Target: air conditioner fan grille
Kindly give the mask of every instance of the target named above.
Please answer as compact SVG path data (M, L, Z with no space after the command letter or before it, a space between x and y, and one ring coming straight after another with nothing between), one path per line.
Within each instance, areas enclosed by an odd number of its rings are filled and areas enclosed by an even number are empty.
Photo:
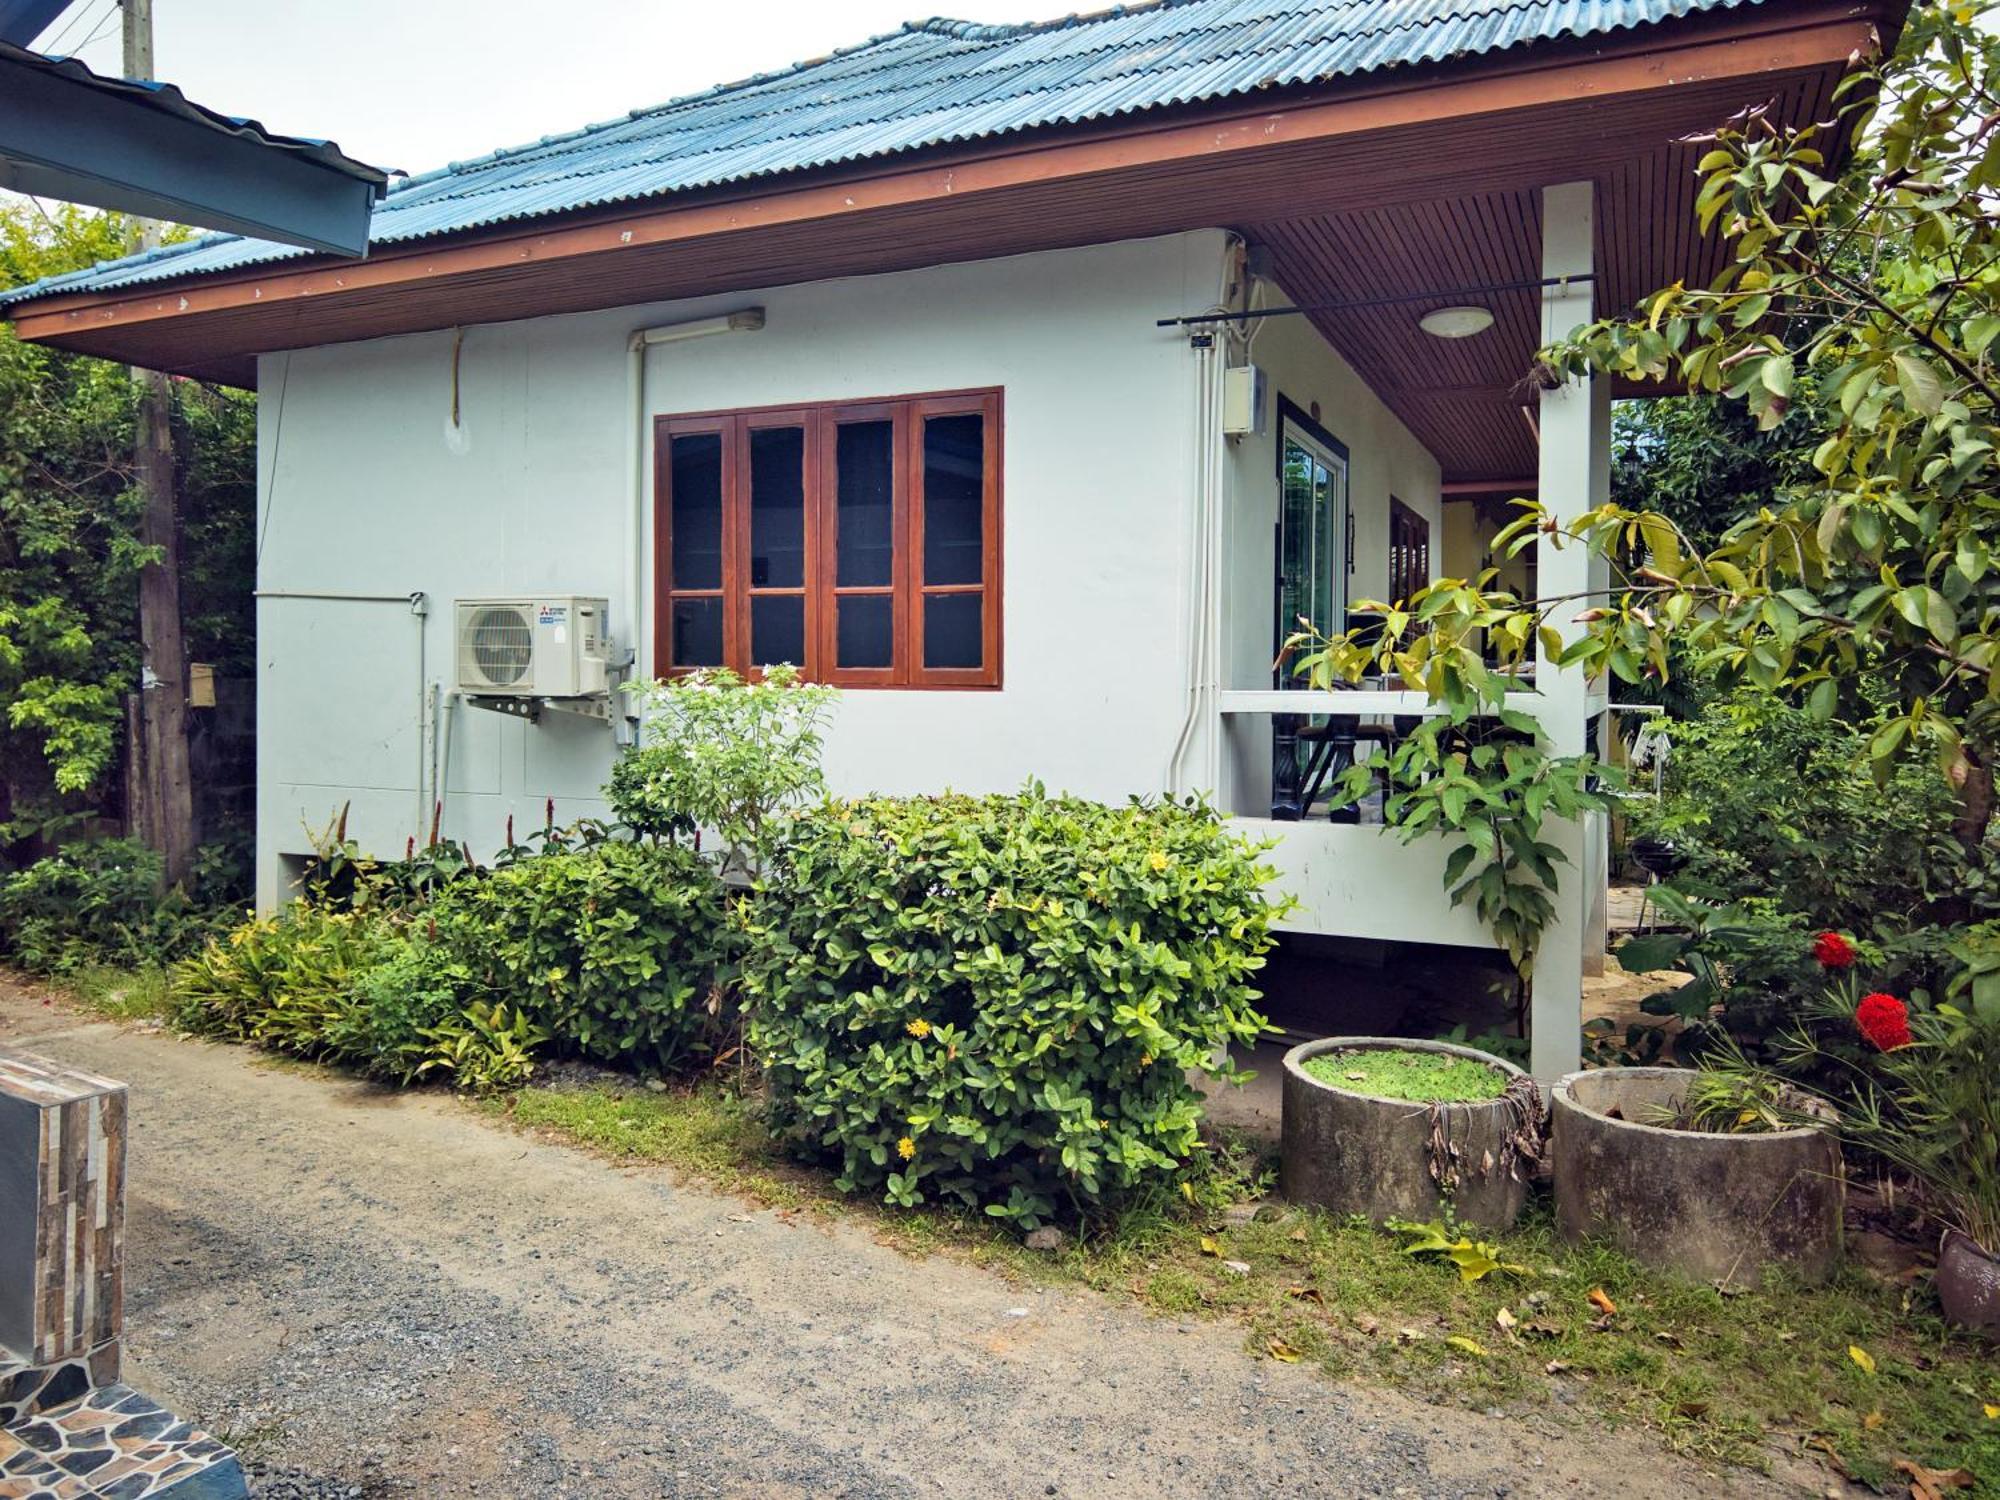
M532 629L519 609L494 607L477 610L470 623L468 646L473 663L486 681L501 687L514 686L528 677L533 660L534 646Z

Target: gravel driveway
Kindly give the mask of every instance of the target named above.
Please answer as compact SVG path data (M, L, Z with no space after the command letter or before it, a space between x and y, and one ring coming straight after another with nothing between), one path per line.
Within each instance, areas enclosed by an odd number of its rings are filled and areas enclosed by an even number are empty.
M1671 1459L1645 1434L1449 1411L1245 1355L1237 1327L1158 1320L1084 1292L1029 1290L945 1257L910 1260L852 1227L786 1219L648 1169L624 1169L496 1127L447 1097L398 1094L261 1064L253 1054L87 1020L0 984L0 1044L24 1046L131 1083L127 1313L128 1377L242 1448L268 1496L1151 1496L1770 1497L1814 1492L1752 1475L1724 1479Z

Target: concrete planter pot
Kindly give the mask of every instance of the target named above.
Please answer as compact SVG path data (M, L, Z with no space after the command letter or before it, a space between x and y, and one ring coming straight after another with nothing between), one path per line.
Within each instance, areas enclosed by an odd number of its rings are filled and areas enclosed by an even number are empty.
M1636 1067L1579 1072L1560 1079L1552 1094L1551 1148L1558 1227L1568 1241L1601 1237L1644 1264L1700 1280L1754 1285L1766 1265L1784 1265L1811 1281L1830 1276L1840 1258L1844 1188L1841 1154L1832 1132L1816 1127L1766 1133L1720 1134L1679 1130L1643 1123L1654 1112L1678 1105L1690 1075L1686 1069Z
M1984 1248L1968 1236L1956 1230L1947 1230L1942 1238L1934 1281L1948 1322L1993 1339L2000 1339L2000 1255Z
M1512 1079L1527 1076L1511 1064L1475 1049L1445 1043L1373 1037L1347 1037L1310 1042L1294 1048L1284 1057L1281 1190L1291 1201L1317 1205L1337 1214L1428 1221L1441 1216L1446 1196L1432 1173L1433 1112L1453 1155L1458 1180L1449 1197L1459 1221L1495 1231L1512 1225L1525 1201L1530 1163L1518 1163L1509 1143L1520 1125L1518 1105L1511 1099L1437 1104L1380 1098L1322 1082L1303 1071L1304 1060L1325 1052L1379 1049L1443 1053L1484 1063Z

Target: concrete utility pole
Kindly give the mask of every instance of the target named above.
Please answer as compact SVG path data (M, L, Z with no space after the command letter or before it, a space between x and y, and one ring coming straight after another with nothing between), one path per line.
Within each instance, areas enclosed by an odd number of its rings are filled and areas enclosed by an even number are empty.
M137 806L128 810L141 839L161 855L168 885L184 880L191 869L194 844L192 795L187 732L187 676L182 631L178 563L179 545L168 377L160 372L133 367L138 396L135 442L136 477L144 504L139 540L157 553L138 575L142 665L138 739L129 749L139 762L138 774L128 777L128 786L139 794ZM128 78L150 80L155 76L151 0L122 0L123 70ZM147 249L159 244L158 224L141 219L134 248Z

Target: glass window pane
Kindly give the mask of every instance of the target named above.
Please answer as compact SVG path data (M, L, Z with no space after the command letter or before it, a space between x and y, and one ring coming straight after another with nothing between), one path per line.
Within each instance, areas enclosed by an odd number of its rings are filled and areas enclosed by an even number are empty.
M706 589L722 587L722 436L718 433L676 435L671 441L670 467L672 586L681 589Z
M672 660L675 667L723 666L724 602L721 598L683 599L672 601Z
M925 668L979 668L983 662L983 594L979 593L927 595L924 600Z
M799 596L751 596L751 661L754 666L768 666L784 663L803 667L805 654L804 635L804 598Z
M979 413L927 418L924 425L924 581L931 585L980 583L983 577L984 421Z
M837 427L836 448L837 487L836 570L838 586L885 586L893 583L893 423L885 420L844 424Z
M837 665L843 668L878 668L891 666L893 651L893 598L888 595L839 596L836 606Z
M804 584L804 433L801 427L756 428L749 435L751 482L751 587L793 588Z

